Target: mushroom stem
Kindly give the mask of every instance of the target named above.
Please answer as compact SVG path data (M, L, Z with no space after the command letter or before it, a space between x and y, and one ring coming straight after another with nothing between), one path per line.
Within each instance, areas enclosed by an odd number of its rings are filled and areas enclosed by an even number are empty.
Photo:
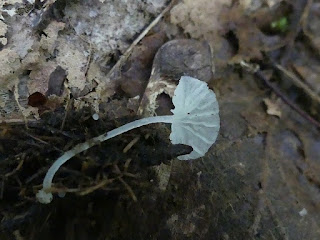
M51 187L53 178L55 174L62 165L74 156L102 142L112 138L126 132L139 127L153 123L172 123L174 119L172 114L168 116L157 116L140 119L126 124L120 127L110 131L106 133L91 139L83 143L77 145L70 150L66 152L60 157L55 161L48 171L43 181L43 187L37 194L37 199L42 203L50 203L52 199L52 195L50 192Z

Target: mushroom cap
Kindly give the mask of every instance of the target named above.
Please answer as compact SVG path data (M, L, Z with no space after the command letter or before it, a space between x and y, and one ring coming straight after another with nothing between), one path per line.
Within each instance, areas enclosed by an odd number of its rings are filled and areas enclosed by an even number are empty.
M178 157L179 160L186 160L195 159L204 156L213 143L216 141L220 127L219 106L214 92L208 88L206 83L194 78L187 76L182 76L178 85L174 92L174 96L172 100L175 107L172 111L174 115L174 121L172 122L170 139L173 144L183 144L191 146L194 150L189 154L183 155Z

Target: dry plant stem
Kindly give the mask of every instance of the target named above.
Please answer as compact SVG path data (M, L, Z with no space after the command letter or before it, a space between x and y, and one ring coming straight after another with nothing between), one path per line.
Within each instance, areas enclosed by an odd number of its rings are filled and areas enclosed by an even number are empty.
M281 92L282 91L263 76L263 75L260 71L256 71L258 72L255 72L255 76L264 81L267 86L273 90L278 97L279 97L288 105L305 119L317 127L320 128L320 122L319 122L313 118L307 113L301 109L287 97Z
M43 190L47 190L51 188L52 182L54 175L59 168L72 157L102 142L112 138L123 133L142 126L153 123L172 123L173 119L173 116L158 116L154 117L151 117L137 120L124 125L116 129L110 131L97 137L91 139L83 143L77 145L72 149L66 152L54 162L55 163L51 166L46 175L43 182Z

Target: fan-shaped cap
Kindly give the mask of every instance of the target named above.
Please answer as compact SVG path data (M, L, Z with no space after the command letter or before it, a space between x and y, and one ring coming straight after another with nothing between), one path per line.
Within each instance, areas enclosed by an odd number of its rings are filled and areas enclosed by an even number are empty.
M182 76L178 85L174 93L174 96L172 100L175 107L172 111L174 115L174 120L171 127L171 132L170 139L173 144L183 144L191 146L193 150L190 154L179 156L178 159L183 160L195 159L204 156L213 143L215 142L220 128L219 108L215 93L209 89L206 83L194 78L186 76Z

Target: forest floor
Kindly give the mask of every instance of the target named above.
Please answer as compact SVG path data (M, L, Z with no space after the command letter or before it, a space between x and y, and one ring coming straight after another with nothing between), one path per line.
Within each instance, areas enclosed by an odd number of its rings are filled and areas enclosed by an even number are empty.
M320 239L320 63L320 2L311 0L246 0L242 1L220 0L183 0L179 1L153 0L139 1L87 0L2 0L0 7L0 239L32 240L37 239L97 240L126 239L294 239ZM206 82L215 91L220 108L221 127L217 141L203 158L190 161L178 161L175 157L190 152L188 147L169 143L170 126L155 124L131 131L92 148L72 159L59 170L53 181L54 200L45 206L37 201L35 195L41 186L44 175L55 159L77 144L136 119L147 116L171 114L173 91L181 75L191 76Z

